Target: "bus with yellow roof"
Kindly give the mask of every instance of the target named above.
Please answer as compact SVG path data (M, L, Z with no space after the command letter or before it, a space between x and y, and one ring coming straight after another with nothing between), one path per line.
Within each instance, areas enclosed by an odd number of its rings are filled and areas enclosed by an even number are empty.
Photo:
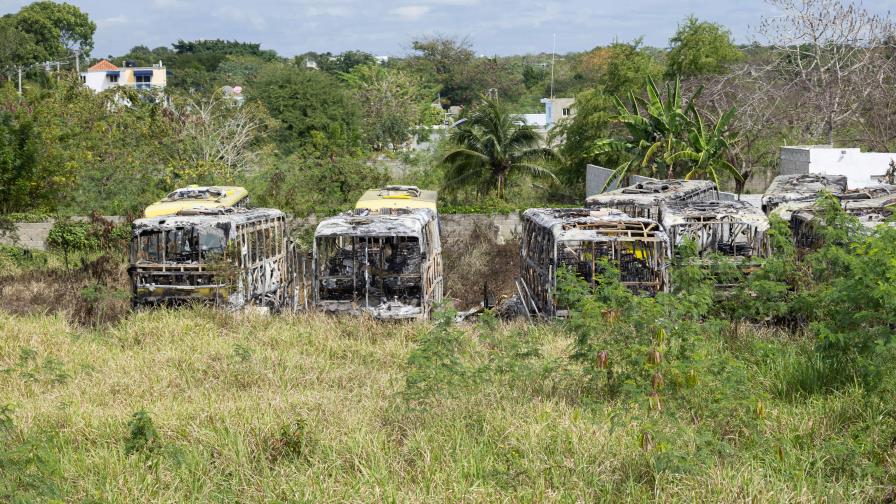
M391 185L366 191L357 202L355 208L359 210L367 210L378 213L387 213L391 209L414 209L427 208L437 212L437 191L423 190L415 186L403 185Z
M162 199L148 206L144 212L144 217L149 218L170 215L176 215L183 210L238 208L246 208L249 204L249 193L245 188L236 186L205 186L192 185L176 189L168 194Z

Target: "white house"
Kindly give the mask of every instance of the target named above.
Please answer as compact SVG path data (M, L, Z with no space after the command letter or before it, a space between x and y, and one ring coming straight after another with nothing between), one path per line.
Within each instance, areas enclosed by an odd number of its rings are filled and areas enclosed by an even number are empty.
M559 122L573 118L575 115L575 98L544 98L540 101L545 105L546 127L549 129Z
M781 147L779 167L780 174L785 175L810 173L843 175L847 177L848 187L853 188L867 187L883 183L883 179L889 168L892 161L896 161L896 153L877 153L863 152L858 148L838 148L828 145L813 145L811 146L785 146Z
M128 86L140 89L165 88L167 81L167 71L161 61L151 67L137 67L126 64L122 67L117 67L108 60L103 59L80 74L82 83L97 93L115 86Z

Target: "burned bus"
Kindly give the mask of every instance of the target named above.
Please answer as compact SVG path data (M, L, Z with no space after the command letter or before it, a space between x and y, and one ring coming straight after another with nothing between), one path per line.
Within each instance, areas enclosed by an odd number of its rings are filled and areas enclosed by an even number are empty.
M678 246L686 239L694 240L700 257L714 253L733 258L747 259L768 257L772 253L768 234L769 226L769 219L760 209L745 201L698 201L696 202L675 202L666 205L663 210L662 224L673 246Z
M521 245L521 265L522 295L528 311L549 317L565 314L565 308L556 304L557 268L569 268L593 286L599 276L602 260L607 260L619 270L621 283L634 291L651 294L668 290L669 284L667 266L671 251L669 239L658 223L650 219L631 217L614 210L572 209L529 209L524 212Z
M384 209L376 213L366 210L357 210L326 219L319 224L315 233L312 272L312 301L315 308L331 313L367 314L378 319L409 319L430 317L433 307L443 299L443 273L438 221L436 212L428 208L406 209Z
M719 190L714 182L703 180L650 180L637 184L587 197L585 206L590 209L600 209L605 208L618 210L629 216L645 218L661 221L661 206L672 202L711 201L719 199Z
M764 213L771 214L778 206L790 203L811 202L817 200L821 192L828 192L838 197L847 191L847 177L840 175L810 174L799 174L795 175L781 175L774 178L762 198L762 209Z
M180 210L176 215L137 219L132 226L129 273L132 286L132 299L135 307L160 304L177 304L195 301L236 309L249 305L264 306L275 310L283 308L294 302L298 285L296 257L288 237L285 215L278 210L237 208L215 209Z
M175 189L160 200L148 206L144 212L144 217L148 218L169 215L175 215L179 212L197 209L244 208L249 207L249 193L245 188L234 186L202 186L192 185L182 188Z
M860 226L866 230L871 231L878 226L885 223L892 225L893 214L896 209L896 194L888 194L874 198L865 198L840 200L839 204L846 214L856 218ZM816 201L815 203L792 209L789 218L794 242L798 249L805 250L813 250L822 244L822 237L817 227L818 223L824 221L823 210Z

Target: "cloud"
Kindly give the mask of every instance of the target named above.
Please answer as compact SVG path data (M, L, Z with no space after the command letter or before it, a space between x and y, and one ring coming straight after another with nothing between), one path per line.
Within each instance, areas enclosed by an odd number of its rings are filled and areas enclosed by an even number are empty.
M121 15L116 16L103 18L96 20L97 28L107 28L127 23L129 19L127 16Z
M392 9L390 12L394 15L405 21L415 21L421 18L431 11L431 7L424 5L408 5Z
M254 11L248 11L235 6L222 6L217 9L214 14L217 18L234 21L246 23L246 22L256 30L263 30L267 25L266 19Z

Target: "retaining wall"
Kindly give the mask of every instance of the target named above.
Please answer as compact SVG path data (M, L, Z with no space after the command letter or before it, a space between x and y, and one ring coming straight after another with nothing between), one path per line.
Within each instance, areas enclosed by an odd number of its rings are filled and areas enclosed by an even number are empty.
M491 237L500 245L519 238L521 226L521 219L519 213L489 215L485 214L445 214L440 216L443 241L463 239L475 231ZM53 219L42 222L28 223L16 223L18 241L14 241L11 237L0 237L0 244L7 245L14 245L33 250L47 250L47 236L55 223ZM291 225L315 226L319 220L314 216L292 220ZM102 217L117 223L124 222L125 218L118 216ZM86 217L78 217L73 220L90 220Z

